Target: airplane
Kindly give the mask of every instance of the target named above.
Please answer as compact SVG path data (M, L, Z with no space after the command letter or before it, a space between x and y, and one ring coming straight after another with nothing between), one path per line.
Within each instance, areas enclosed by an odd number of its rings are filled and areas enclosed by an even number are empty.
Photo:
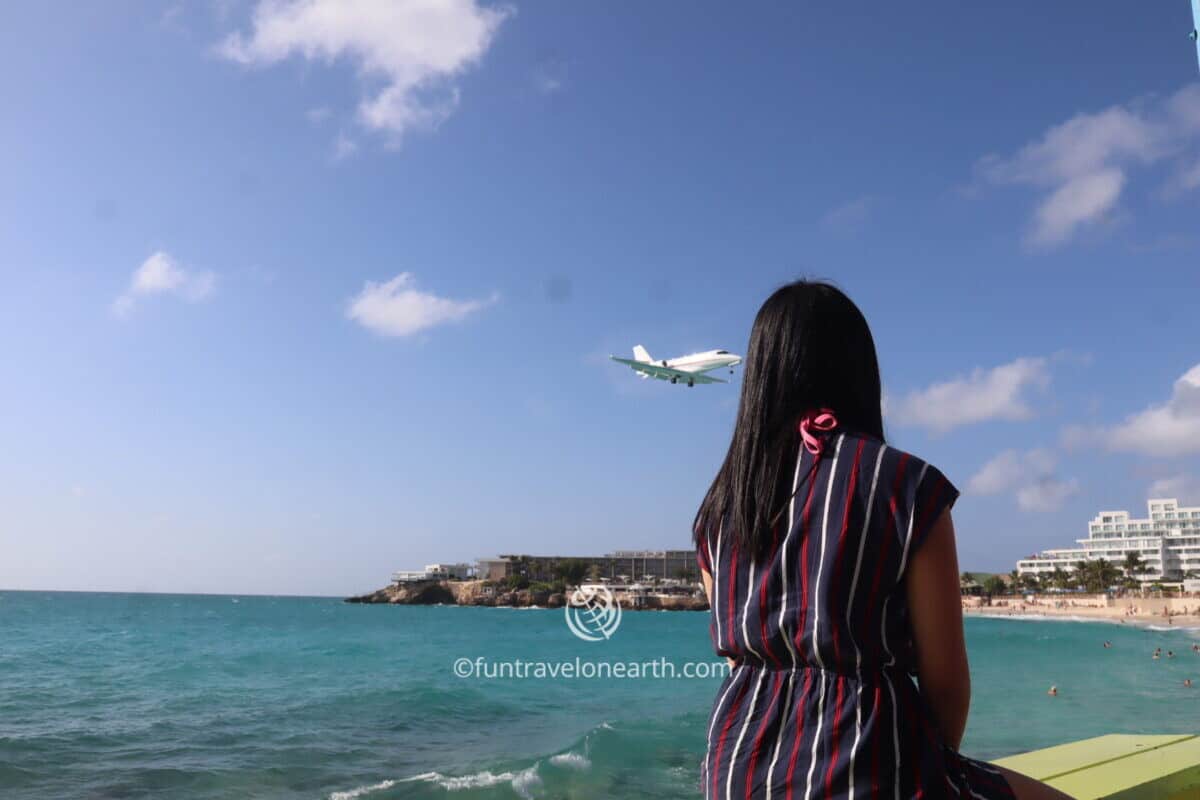
M1200 0L1191 0L1194 26L1188 37L1196 44L1198 63L1200 63Z
M633 348L634 360L609 355L612 360L629 366L644 379L652 377L662 380L669 380L673 385L684 381L690 388L697 383L726 383L727 381L704 374L710 371L724 367L728 367L732 375L733 367L742 362L742 358L725 350L715 350L692 354L672 359L654 360L642 345L638 345Z

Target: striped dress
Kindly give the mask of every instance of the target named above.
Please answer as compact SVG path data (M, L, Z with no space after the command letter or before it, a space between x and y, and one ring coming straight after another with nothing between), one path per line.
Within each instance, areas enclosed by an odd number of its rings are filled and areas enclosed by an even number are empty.
M717 653L739 662L720 687L709 721L706 754L701 773L705 798L943 798L1013 798L1006 780L988 765L966 758L943 744L914 680L915 660L904 589L905 567L940 513L954 502L958 492L936 468L870 437L838 431L822 434L822 453L815 455L800 446L792 482L798 490L776 526L771 546L761 560L746 557L721 525L701 539L697 557L701 567L713 576L711 634Z

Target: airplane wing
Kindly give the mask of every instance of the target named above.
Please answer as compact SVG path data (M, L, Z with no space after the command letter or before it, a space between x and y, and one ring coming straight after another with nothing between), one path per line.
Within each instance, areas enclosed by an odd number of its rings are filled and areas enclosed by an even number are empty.
M700 373L694 373L645 362L611 356L612 360L629 366L642 374L662 380L669 380L673 378L683 382L690 381L697 384L726 383L726 381Z
M1198 64L1200 64L1200 0L1191 0L1194 25L1192 34L1195 41L1197 52Z

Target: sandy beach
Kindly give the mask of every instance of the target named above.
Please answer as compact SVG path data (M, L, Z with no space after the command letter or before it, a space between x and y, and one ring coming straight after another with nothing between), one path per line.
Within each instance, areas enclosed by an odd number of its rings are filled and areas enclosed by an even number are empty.
M980 597L963 597L963 612L969 615L1001 617L1035 617L1079 619L1149 626L1200 629L1200 597L1166 598L1112 598L1102 595L1029 595L993 598L990 604Z

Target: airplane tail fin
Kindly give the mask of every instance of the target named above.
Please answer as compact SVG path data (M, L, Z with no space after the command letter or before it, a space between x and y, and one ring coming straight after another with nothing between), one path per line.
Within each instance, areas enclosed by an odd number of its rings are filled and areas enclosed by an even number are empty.
M652 358L648 352L643 346L639 344L633 348L634 359L641 362L651 362Z

